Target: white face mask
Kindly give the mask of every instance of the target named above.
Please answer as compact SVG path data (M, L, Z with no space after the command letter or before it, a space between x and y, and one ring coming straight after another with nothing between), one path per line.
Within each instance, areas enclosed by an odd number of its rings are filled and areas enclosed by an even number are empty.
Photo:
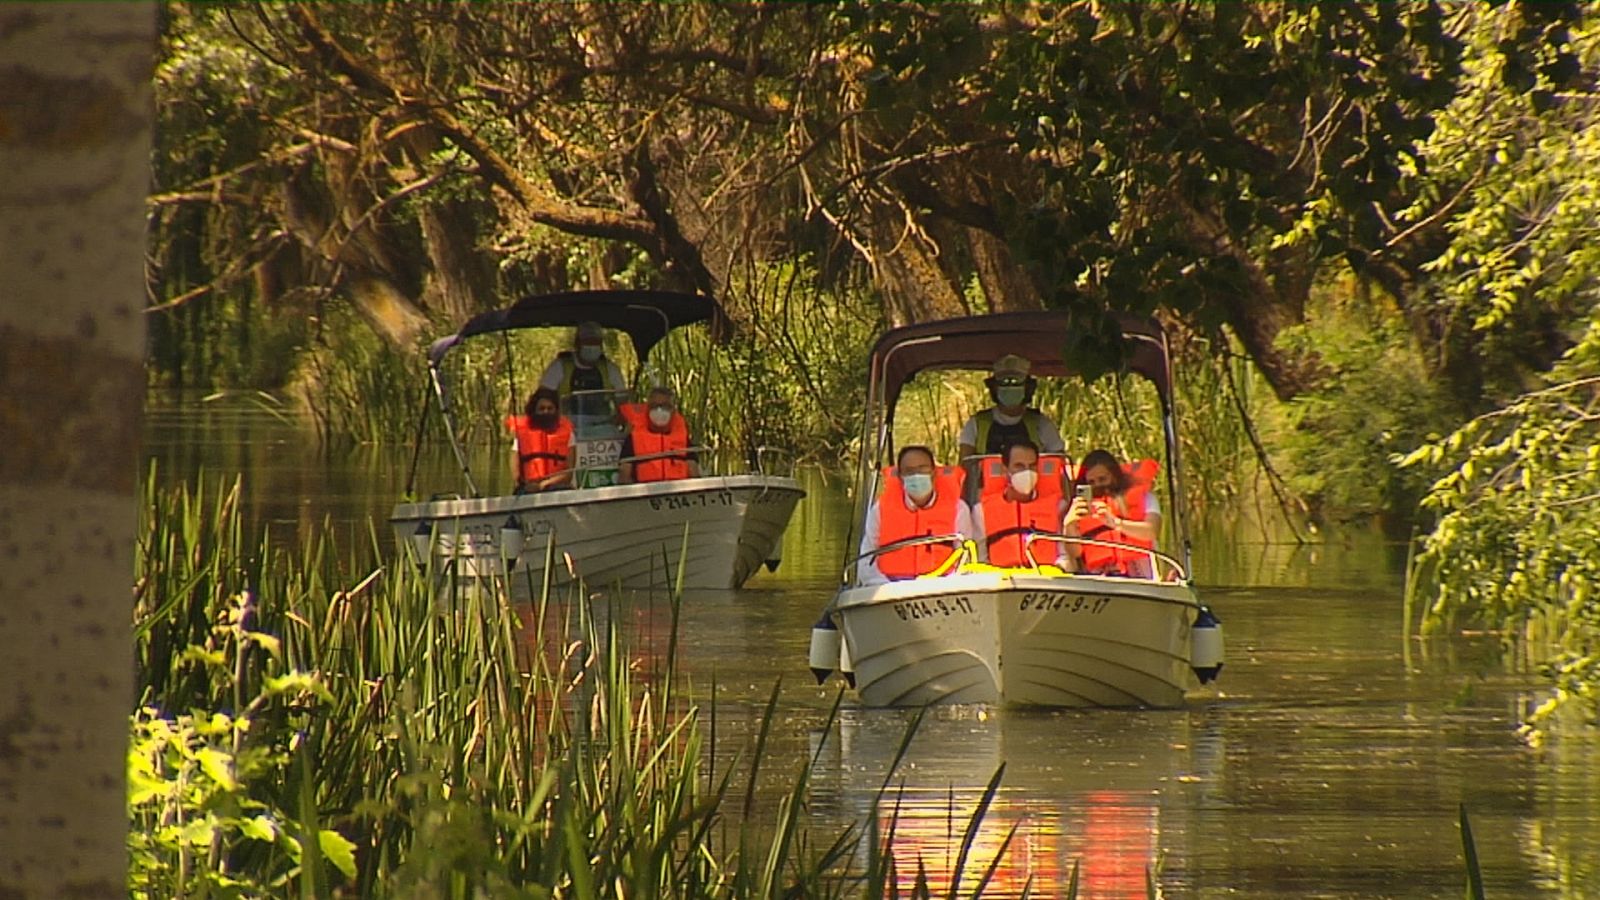
M1037 484L1037 472L1030 470L1021 470L1010 474L1009 479L1013 491L1020 495L1031 495Z
M933 479L931 474L923 473L915 473L904 476L903 483L906 494L914 501L920 504L933 492Z
M577 356L580 361L587 365L592 365L600 359L603 353L603 347L599 345L584 344L578 347L577 352Z
M670 423L672 416L672 410L661 407L651 407L648 413L649 419L652 424L659 428L664 428Z
M1025 386L1003 386L996 389L996 400L1000 405L1008 407L1017 407L1023 405L1026 394Z

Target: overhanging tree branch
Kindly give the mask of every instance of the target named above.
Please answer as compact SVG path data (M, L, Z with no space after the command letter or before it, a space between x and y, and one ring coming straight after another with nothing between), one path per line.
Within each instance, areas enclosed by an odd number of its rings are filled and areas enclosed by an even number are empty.
M285 11L297 25L316 61L350 80L356 87L392 101L409 115L430 124L477 163L483 178L509 195L534 221L573 234L630 242L646 247L656 242L656 235L648 220L611 210L564 203L539 190L486 142L439 103L429 101L360 61L342 46L321 25L308 5L289 5Z

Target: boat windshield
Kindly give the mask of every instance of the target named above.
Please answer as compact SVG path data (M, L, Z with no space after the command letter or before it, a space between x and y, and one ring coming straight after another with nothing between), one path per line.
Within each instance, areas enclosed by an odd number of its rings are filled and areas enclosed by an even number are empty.
M605 390L573 391L561 400L562 413L572 422L575 448L575 487L600 487L618 483L620 458L625 433L617 409L618 404L627 400L628 392Z

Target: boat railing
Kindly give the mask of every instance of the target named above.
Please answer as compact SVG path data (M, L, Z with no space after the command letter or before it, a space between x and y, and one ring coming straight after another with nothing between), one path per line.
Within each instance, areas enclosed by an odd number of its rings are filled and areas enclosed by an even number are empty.
M1029 532L1025 539L1025 552L1029 560L1036 568L1039 564L1033 553L1032 543L1036 541L1045 541L1072 546L1097 546L1115 550L1121 554L1144 558L1150 565L1150 574L1146 579L1160 581L1188 581L1188 574L1184 566L1176 558L1154 549L1130 544L1051 532Z
M846 569L857 565L863 561L899 550L918 546L939 544L952 545L951 553L938 567L921 577L941 575L958 567L968 560L976 561L977 557L976 545L969 539L958 533L939 535L922 535L910 537L888 543L847 560Z
M693 455L705 454L713 452L714 448L704 445L696 445L682 448L632 456L619 457L618 463L635 463L651 461L661 459L678 459L687 458Z
M794 456L785 448L767 445L761 445L754 448L752 474L782 477L792 477L794 470Z

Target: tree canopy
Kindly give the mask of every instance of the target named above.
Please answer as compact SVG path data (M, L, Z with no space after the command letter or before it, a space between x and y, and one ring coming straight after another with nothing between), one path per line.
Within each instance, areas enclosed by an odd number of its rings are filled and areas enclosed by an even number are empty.
M176 306L212 291L249 290L265 304L306 304L344 295L388 338L409 341L431 314L455 323L509 295L613 281L717 293L739 314L742 272L774 259L813 258L818 279L869 283L895 325L971 311L1061 307L1079 311L1091 339L1106 310L1163 311L1208 334L1232 333L1282 399L1316 388L1327 371L1315 353L1292 353L1277 338L1300 321L1317 280L1348 270L1381 286L1471 409L1478 341L1424 284L1470 191L1488 186L1469 158L1488 142L1453 147L1435 137L1440 115L1475 78L1492 80L1499 103L1553 104L1584 77L1567 39L1582 10L1572 4L1514 4L1494 10L1427 3L1309 5L1085 2L952 4L360 4L169 7L160 90L155 298ZM1558 341L1528 350L1545 368L1567 348ZM1472 41L1486 56L1471 73L1462 62Z

